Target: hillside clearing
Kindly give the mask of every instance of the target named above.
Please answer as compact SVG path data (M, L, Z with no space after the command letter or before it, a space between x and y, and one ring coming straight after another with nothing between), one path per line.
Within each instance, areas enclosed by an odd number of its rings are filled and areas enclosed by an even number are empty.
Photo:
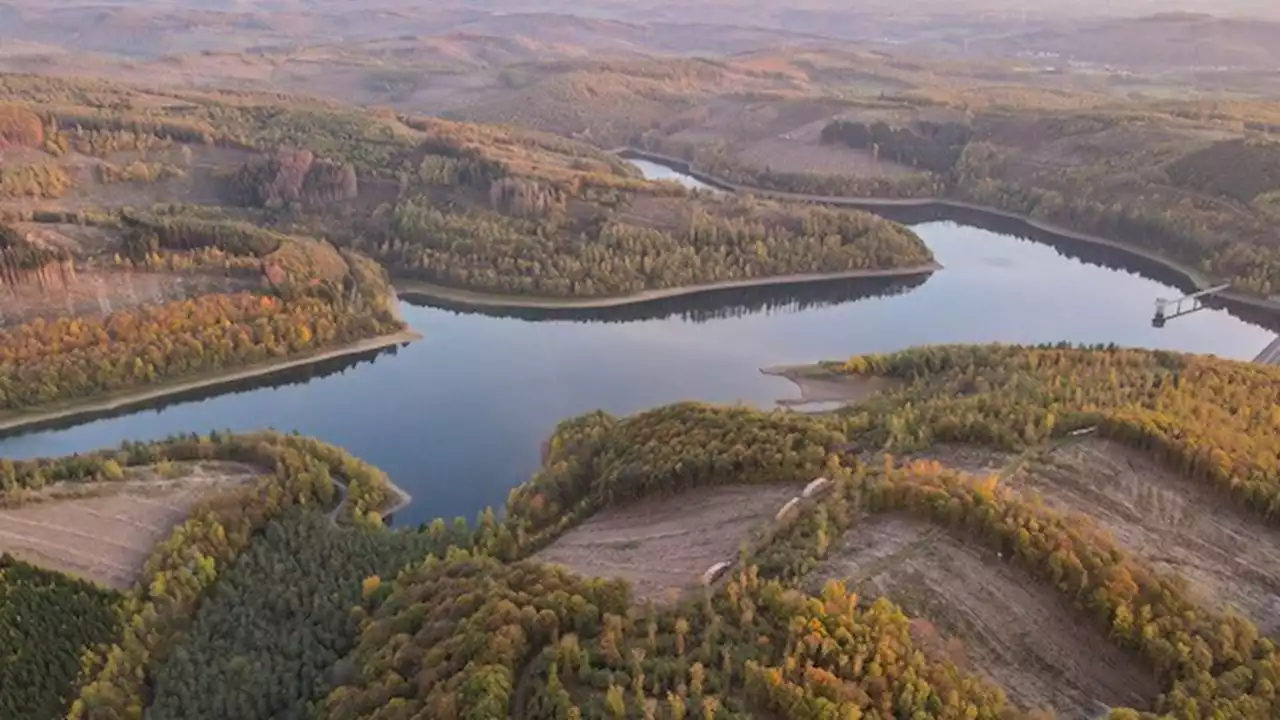
M163 479L152 469L133 472L127 482L90 488L99 495L53 499L70 488L56 487L46 491L50 499L0 511L0 553L8 553L21 560L123 590L131 587L155 543L167 536L177 524L183 521L198 502L230 487L246 482L260 471L237 463L210 462L174 465L173 479Z
M1028 708L1050 708L1064 718L1093 718L1106 707L1128 706L1143 707L1160 691L1153 678L1144 672L1139 661L1116 648L1089 620L1076 612L1053 590L988 551L957 540L940 528L906 517L892 515L867 517L846 532L830 555L810 576L816 588L828 580L841 580L866 600L886 595L914 616L933 624L963 645L952 642L948 655L964 669L984 673L1002 686L1017 705Z
M1059 447L1013 475L1011 482L1014 488L1039 494L1049 506L1063 511L1085 513L1110 532L1121 545L1161 570L1173 571L1185 578L1198 602L1239 612L1259 625L1261 631L1270 635L1280 631L1280 532L1237 507L1209 486L1182 476L1141 453L1108 441L1091 440Z
M703 573L713 564L736 559L741 542L776 516L781 507L798 494L803 486L785 484L762 486L733 486L699 489L668 498L649 499L601 513L566 533L550 546L534 556L536 560L562 565L585 576L625 579L633 585L636 600L665 599L699 583Z

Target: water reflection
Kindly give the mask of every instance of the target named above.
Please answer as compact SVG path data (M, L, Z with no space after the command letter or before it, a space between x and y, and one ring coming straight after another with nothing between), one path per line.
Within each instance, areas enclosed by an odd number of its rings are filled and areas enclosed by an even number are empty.
M210 399L307 384L313 381L344 373L365 364L373 364L379 357L396 355L400 348L393 346L319 361L312 364L283 369L265 374L204 387L180 391L160 397L147 399L110 409L83 413L74 416L33 423L12 431L0 431L0 439L18 438L25 435L62 430L98 421L153 412L158 415L171 406L199 402ZM174 433L183 432L183 428L174 428Z
M762 313L793 312L838 305L876 297L889 297L909 292L927 282L930 274L898 278L846 278L752 287L719 289L688 295L658 299L607 308L529 308L469 305L406 292L401 295L403 300L416 306L440 308L466 314L476 314L500 318L513 318L534 322L557 321L614 323L672 319L695 323L701 323Z

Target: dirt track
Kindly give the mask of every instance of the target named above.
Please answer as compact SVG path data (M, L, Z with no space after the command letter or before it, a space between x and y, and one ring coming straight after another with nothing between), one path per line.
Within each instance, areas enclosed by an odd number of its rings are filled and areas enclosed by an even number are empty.
M563 565L584 576L622 578L632 583L636 599L668 599L682 589L697 586L703 573L717 562L736 559L741 541L770 520L804 486L789 485L735 486L694 490L674 497L648 500L603 512L575 528L534 557L541 561Z
M126 482L101 488L105 495L40 502L0 511L0 551L40 566L85 578L121 590L131 587L155 543L167 536L201 499L232 486L248 481L257 471L252 467L231 463L201 463L179 467L183 475L173 480L158 479L153 472L142 471Z
M1280 532L1252 514L1231 504L1217 489L1183 477L1137 451L1104 440L1091 440L1054 449L1045 459L1028 465L1011 477L1011 487L1040 494L1051 507L1087 514L1108 530L1122 546L1159 569L1174 571L1188 579L1192 592L1201 603L1233 609L1252 619L1265 634L1280 633Z
M810 577L814 590L830 579L844 580L863 597L889 596L910 614L936 625L945 635L955 636L947 657L969 670L984 673L1005 688L1012 702L1026 709L1050 708L1064 718L1095 718L1108 706L1145 707L1160 690L1154 679L1142 671L1140 661L1115 647L1089 620L1069 606L1056 592L983 548L959 541L945 531L909 517L871 516L849 530L829 557Z

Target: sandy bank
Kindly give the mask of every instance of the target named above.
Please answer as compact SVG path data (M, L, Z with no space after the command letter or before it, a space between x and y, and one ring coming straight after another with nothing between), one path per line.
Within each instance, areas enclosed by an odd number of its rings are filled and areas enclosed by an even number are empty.
M930 274L943 268L935 262L926 264L897 268L858 270L833 273L798 274L728 281L645 291L623 296L580 298L561 298L495 294L452 288L416 280L395 280L395 289L400 296L419 297L481 307L536 309L572 309L609 308L722 290L850 279L906 277Z
M228 371L186 379L177 379L131 391L124 391L106 396L68 402L44 409L0 415L0 433L10 432L31 425L118 410L172 395L266 375L327 360L368 352L415 341L423 337L410 329L400 332L368 339L337 348L307 354L278 361L260 363Z
M811 404L826 403L836 403L851 404L859 402L871 396L897 386L899 382L890 378L871 376L848 375L837 373L817 364L804 365L776 366L761 369L762 374L781 377L791 381L799 388L800 398L778 400L778 405L786 407L798 407Z
M1080 232L1042 220L988 206L940 197L895 199L891 198L828 196L811 195L770 190L735 184L699 171L687 161L678 158L632 148L622 148L614 151L625 157L637 158L660 164L726 191L746 193L766 198L868 209L878 207L917 207L940 206L982 213L1008 220L1018 221L1036 230L1068 239L1111 248L1157 263L1183 276L1198 289L1203 290L1219 284L1199 271L1160 254L1101 236ZM1270 311L1280 313L1280 301L1229 290L1218 295L1224 299Z

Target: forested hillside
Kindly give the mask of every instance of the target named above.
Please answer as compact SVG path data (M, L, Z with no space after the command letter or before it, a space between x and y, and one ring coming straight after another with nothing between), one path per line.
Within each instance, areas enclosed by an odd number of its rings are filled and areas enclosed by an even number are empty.
M939 535L985 552L986 561L1063 600L1058 608L1083 635L1097 634L1161 689L1111 717L1271 717L1280 670L1275 644L1245 615L1225 611L1217 598L1154 566L1145 551L1105 532L1087 513L1064 513L1007 479L951 469L928 457L946 447L982 447L1030 460L1074 445L1079 429L1140 453L1239 511L1259 529L1254 542L1271 543L1277 499L1278 370L1203 357L1113 348L949 346L854 358L813 370L837 378L876 374L901 382L848 411L816 416L685 403L621 419L598 412L564 422L546 446L542 471L512 493L506 511L394 531L377 528L391 494L385 476L332 448L300 438L276 435L192 437L60 460L0 464L4 504L59 501L40 489L70 482L90 495L157 463L235 461L274 471L209 503L157 547L136 587L118 599L15 563L0 575L0 593L32 599L45 615L6 616L7 636L58 638L40 646L48 660L8 660L0 671L19 678L37 662L72 667L81 647L105 641L86 675L0 692L7 707L48 708L67 701L74 718L136 717L141 707L158 717L489 718L1038 717L960 650L971 639L964 628L941 624L950 639L925 631L946 607L918 606L911 597L865 595L829 576L845 534L878 518L911 516ZM805 483L820 475L829 479L742 540L725 578L703 586L692 576L682 598L637 603L625 581L585 577L540 562L537 554L587 519L615 507L717 487ZM119 623L59 629L38 618L83 605L118 608ZM345 495L336 525L323 514Z
M254 227L196 217L179 209L156 215L122 214L108 221L121 236L115 259L95 266L130 284L140 273L169 272L179 277L203 274L225 279L224 291L152 303L106 313L48 319L41 317L0 329L0 414L126 390L170 380L196 377L281 358L287 358L395 332L402 329L384 272L366 259L313 240L265 232ZM57 298L57 291L48 289L50 276L57 277L63 289L76 282L71 259L65 250L28 249L31 245L14 245L11 250L33 268L9 272L15 286L39 282L43 296Z
M225 206L227 218L298 235L317 237L374 256L394 275L452 287L500 293L562 297L625 295L645 290L778 276L928 267L932 257L910 230L867 214L692 194L677 185L645 182L628 163L587 145L533 132L404 116L293 97L222 92L173 92L150 94L105 84L4 75L0 90L22 114L40 120L49 158L13 166L14 196L44 198L46 204L118 210L123 192L160 202L178 200ZM97 180L85 181L72 167L93 159ZM15 219L39 222L45 215L14 204Z

